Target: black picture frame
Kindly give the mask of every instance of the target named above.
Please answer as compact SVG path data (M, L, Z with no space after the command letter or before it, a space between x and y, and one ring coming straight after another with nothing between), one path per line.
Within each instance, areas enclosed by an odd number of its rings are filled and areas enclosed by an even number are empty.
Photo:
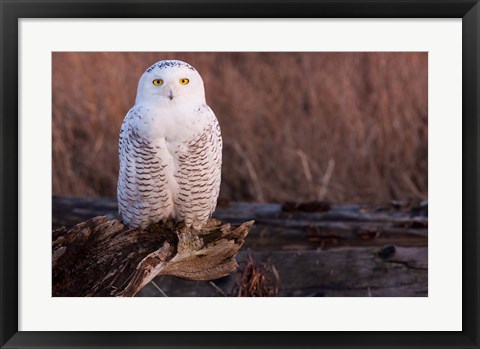
M1 0L1 54L0 75L2 80L0 98L1 109L0 126L1 137L0 204L0 249L1 263L0 286L0 344L2 348L91 347L107 348L114 347L140 348L145 347L179 348L210 347L229 347L233 348L268 347L294 348L299 347L324 348L367 348L372 347L391 348L479 348L479 231L478 227L479 153L479 91L480 6L477 0L317 0L309 1L281 0L242 1L200 0L163 1L159 0L93 1L86 0L64 1L46 0L28 1ZM18 18L129 18L133 17L149 18L161 17L212 18L326 18L462 18L462 61L463 114L462 118L463 174L462 257L463 269L462 314L463 330L459 332L214 332L210 332L18 332L18 174Z

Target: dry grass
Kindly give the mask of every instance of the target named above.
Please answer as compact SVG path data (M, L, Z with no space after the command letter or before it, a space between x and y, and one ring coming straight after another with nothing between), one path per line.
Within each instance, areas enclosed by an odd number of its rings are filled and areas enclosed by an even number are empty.
M231 296L242 297L273 297L277 295L279 290L280 278L275 266L263 263L258 263L254 261L250 255L247 262L240 272L239 279L231 293Z
M189 62L199 70L205 81L207 101L217 115L223 132L224 150L221 197L233 200L270 201L285 201L330 200L336 202L384 202L391 199L427 198L427 132L427 53L53 53L53 192L58 195L115 196L118 165L117 152L118 132L124 116L134 102L138 78L149 65L161 59L180 59Z

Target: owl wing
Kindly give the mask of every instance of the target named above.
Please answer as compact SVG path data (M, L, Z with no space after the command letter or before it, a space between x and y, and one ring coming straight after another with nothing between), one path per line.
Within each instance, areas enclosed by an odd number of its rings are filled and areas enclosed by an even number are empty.
M119 140L119 174L117 190L117 194L119 213L124 223L133 228L139 227L144 228L150 224L168 218L173 209L173 202L171 193L167 187L166 180L167 164L159 154L165 150L165 146L154 144L139 135L134 124L142 122L142 108L132 108L127 115L122 125Z
M184 220L187 226L193 226L196 230L206 223L208 219L215 210L220 189L222 156L222 141L220 128L217 120L212 110L206 104L196 112L201 113L200 117L209 119L207 125L203 130L184 145L177 155L177 167L175 173L175 178L178 184L178 192L175 198L175 205L177 218Z

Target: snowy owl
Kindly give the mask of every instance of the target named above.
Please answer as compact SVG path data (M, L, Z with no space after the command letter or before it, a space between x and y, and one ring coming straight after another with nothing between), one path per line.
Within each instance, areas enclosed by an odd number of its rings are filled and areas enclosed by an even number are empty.
M205 224L215 209L220 188L222 153L222 139L219 125L214 113L206 103L203 81L197 70L187 63L176 60L164 60L156 63L147 69L139 80L135 104L128 112L121 127L119 141L119 174L117 190L119 211L122 221L132 228L145 228L150 224L171 218L197 230Z

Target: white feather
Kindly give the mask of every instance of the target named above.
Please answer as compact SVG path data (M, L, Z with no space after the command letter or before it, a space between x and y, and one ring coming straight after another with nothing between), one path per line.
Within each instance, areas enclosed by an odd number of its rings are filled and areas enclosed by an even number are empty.
M144 228L153 223L172 218L199 229L204 225L215 209L220 187L222 152L222 141L218 122L212 110L206 105L203 82L199 74L188 64L178 61L160 61L148 69L140 78L135 106L127 113L120 132L119 151L120 167L117 193L119 205L119 212L124 222L131 227L139 227ZM163 86L156 86L151 82L156 79L163 79ZM191 81L186 85L181 85L178 80L187 78Z

